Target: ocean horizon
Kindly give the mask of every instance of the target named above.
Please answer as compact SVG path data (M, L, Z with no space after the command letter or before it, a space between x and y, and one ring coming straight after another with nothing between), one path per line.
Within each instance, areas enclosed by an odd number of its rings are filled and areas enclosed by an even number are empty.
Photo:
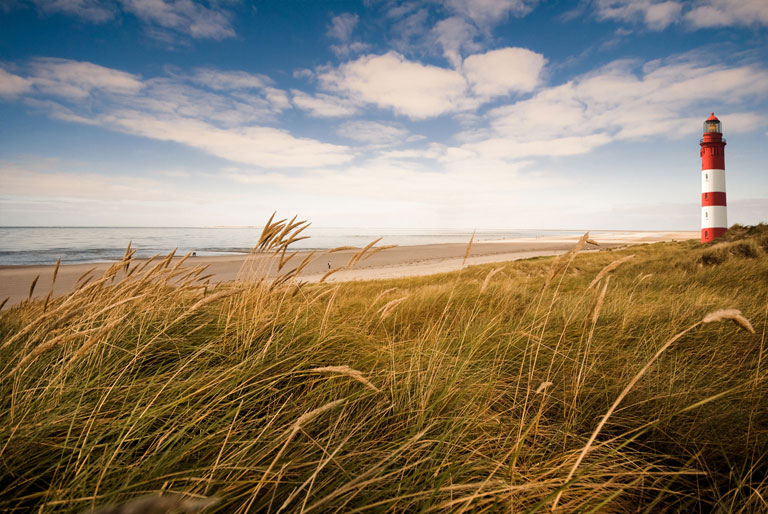
M0 265L30 265L55 264L58 259L67 264L116 261L122 258L129 243L136 252L136 257L141 258L167 254L175 249L181 255L194 251L200 256L211 256L248 253L258 240L263 227L93 227L18 226L14 227L0 227ZM459 229L368 227L310 227L302 234L310 237L290 245L293 250L328 249L341 246L363 246L380 237L380 245L394 245L405 246L448 243L468 243L473 234L475 242L526 237L581 235L584 230L530 229L505 230L501 229Z

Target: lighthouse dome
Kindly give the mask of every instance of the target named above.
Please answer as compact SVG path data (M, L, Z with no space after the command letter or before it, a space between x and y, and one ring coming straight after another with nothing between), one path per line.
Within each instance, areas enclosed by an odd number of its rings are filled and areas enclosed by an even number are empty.
M706 135L706 133L722 133L722 125L719 119L712 112L710 116L704 123L703 126L703 131Z

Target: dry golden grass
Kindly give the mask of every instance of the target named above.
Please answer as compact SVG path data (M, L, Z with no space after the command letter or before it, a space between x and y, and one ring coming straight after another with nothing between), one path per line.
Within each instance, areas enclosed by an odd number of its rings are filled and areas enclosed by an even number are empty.
M768 509L768 374L765 369L768 258L730 251L726 260L704 266L702 258L710 249L693 242L647 245L583 255L578 250L593 242L586 234L575 248L561 257L465 268L453 274L374 282L303 284L295 278L304 265L288 249L308 224L272 217L235 283L211 286L203 269L172 256L136 262L131 249L100 278L86 273L69 296L27 302L0 312L0 510L11 512L159 512L179 511L232 512L660 512L762 512ZM761 248L760 233L727 244ZM380 249L373 244L356 252L348 267Z

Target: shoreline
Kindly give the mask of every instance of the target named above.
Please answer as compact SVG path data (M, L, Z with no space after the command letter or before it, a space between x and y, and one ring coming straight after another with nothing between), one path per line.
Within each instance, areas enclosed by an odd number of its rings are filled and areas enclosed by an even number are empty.
M363 259L352 269L339 271L328 277L327 282L387 279L428 275L456 271L462 267L468 243L440 243L424 245L400 246L382 251ZM51 283L54 265L0 265L0 303L8 296L7 308L28 298L31 282L39 276L32 298L43 298L52 291L53 296L64 295L71 291L81 275L91 269L98 276L115 262L61 264L53 289ZM557 255L571 248L580 236L546 236L533 238L521 238L479 242L473 243L465 266ZM593 238L601 245L594 250L638 244L699 238L698 231L618 231L597 234ZM205 274L212 274L211 284L235 280L248 255L243 253L223 256L191 257L186 261L190 265L209 265ZM345 265L358 249L342 251L314 259L298 277L304 281L317 283L328 270L329 261L333 270ZM296 259L300 259L310 252L299 250Z

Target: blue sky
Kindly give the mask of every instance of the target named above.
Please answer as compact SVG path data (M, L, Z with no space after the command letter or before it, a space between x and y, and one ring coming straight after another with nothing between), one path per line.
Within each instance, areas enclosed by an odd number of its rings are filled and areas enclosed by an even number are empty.
M537 1L533 0L353 1L33 0L0 0L0 225L197 226L258 225L274 210L325 226L472 228L649 229L699 229L700 193L699 140L702 122L713 110L724 123L729 224L768 221L768 177L765 150L768 140L768 3L764 0L649 0Z

